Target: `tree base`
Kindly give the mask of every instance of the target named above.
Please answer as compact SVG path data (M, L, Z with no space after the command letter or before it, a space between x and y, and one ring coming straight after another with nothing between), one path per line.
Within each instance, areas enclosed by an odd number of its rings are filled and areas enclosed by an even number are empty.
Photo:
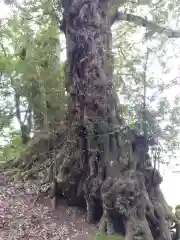
M36 179L39 185L39 192L37 198L42 193L48 194L52 201L52 207L55 208L57 198L64 197L67 201L69 205L75 205L87 208L87 221L91 223L99 223L100 230L105 232L110 235L115 233L125 236L125 240L141 239L146 240L152 240L156 239L163 240L179 240L179 221L173 213L164 198L159 186L161 182L161 177L157 171L153 169L150 163L143 165L134 166L135 158L138 154L129 150L134 148L135 140L135 136L130 136L128 131L121 140L121 148L118 152L119 165L115 165L115 169L120 166L117 176L113 176L114 172L114 168L110 165L110 161L106 162L106 177L104 178L100 175L94 175L92 169L91 163L88 164L81 161L80 153L77 149L75 144L70 144L67 140L67 128L63 126L55 132L48 135L34 138L31 143L27 152L21 156L21 159L5 164L3 170L5 174L15 181L20 180L25 181L28 179ZM176 234L171 234L169 222L175 223L175 230ZM68 155L70 153L69 148L73 154L73 158ZM123 157L126 152L126 162ZM47 187L43 190L45 184Z

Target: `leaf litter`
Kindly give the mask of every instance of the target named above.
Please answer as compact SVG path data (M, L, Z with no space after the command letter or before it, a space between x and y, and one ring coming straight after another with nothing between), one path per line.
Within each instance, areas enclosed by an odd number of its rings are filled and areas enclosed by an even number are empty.
M36 197L36 186L32 182L22 183L16 183L16 184L8 182L6 178L2 175L0 175L0 240L49 240L93 240L93 234L96 230L96 227L85 222L85 216L84 212L72 207L68 207L62 200L56 210L52 210L50 200L47 198L39 199L34 205L34 201Z

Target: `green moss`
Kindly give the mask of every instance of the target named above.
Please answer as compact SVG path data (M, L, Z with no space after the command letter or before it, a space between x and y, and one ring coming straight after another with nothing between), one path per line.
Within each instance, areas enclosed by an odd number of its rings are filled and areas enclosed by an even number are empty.
M97 232L94 237L94 240L124 240L124 237L119 235L111 235L109 236L102 232Z

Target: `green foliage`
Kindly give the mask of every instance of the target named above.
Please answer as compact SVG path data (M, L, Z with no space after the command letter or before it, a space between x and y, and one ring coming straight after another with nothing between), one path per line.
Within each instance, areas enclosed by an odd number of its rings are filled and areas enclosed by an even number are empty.
M153 135L161 144L161 155L165 153L167 159L167 152L174 158L180 154L178 153L180 138L180 131L179 126L180 122L179 117L179 111L180 101L176 99L179 95L178 86L178 65L176 61L178 62L177 52L179 52L179 46L176 41L170 42L163 34L158 36L154 34L153 36L148 36L146 29L138 29L130 23L119 21L113 28L113 41L114 63L114 80L116 88L119 91L121 104L125 106L126 111L123 111L122 115L125 119L127 124L134 128L135 123L140 123L142 129L144 121L149 135ZM153 6L149 6L145 9L143 5L141 7L136 5L133 9L129 6L129 12L135 15L140 15L141 17L150 16L154 19L156 23L161 25L167 21L167 13L170 13L169 5L172 9L172 1L168 1L165 5L165 1L161 1ZM144 106L144 101L146 105L146 114L142 115L141 111ZM173 47L175 42L177 43L177 47ZM147 4L145 0L142 4ZM172 63L174 67L172 70Z
M133 128L134 130L135 124L132 120L129 125L129 126L132 130Z
M97 232L94 237L94 240L124 240L124 237L119 235L120 236L116 235L111 235L109 236L102 232Z
M63 119L66 106L66 98L64 84L64 77L63 66L64 62L60 60L58 55L62 53L61 43L59 41L59 30L55 18L52 14L52 1L43 1L40 0L36 2L29 0L28 5L17 8L13 9L14 13L7 18L7 21L2 21L0 37L1 38L0 51L0 97L0 126L0 130L4 132L4 127L8 127L14 124L14 120L18 120L18 124L21 126L25 113L29 106L32 108L33 116L32 122L35 124L31 127L36 129L46 127L50 121L52 127L57 123ZM14 100L14 95L19 94L19 101L18 106ZM20 113L20 118L17 114L17 109Z
M27 146L25 146L22 144L20 134L16 133L12 136L12 138L8 144L7 144L3 147L1 147L0 152L0 163L1 163L13 160L18 160L22 151L25 151Z

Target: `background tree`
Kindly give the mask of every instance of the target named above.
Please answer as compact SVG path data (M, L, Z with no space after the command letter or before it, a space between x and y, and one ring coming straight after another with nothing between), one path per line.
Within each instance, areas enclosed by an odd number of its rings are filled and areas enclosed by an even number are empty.
M38 8L40 12L37 17L37 8L29 2L29 5L25 8L20 7L20 17L15 14L9 19L2 20L1 43L2 52L1 57L2 64L1 79L2 98L4 96L2 108L6 111L9 119L16 117L21 130L21 135L24 136L24 132L27 132L28 137L30 137L30 133L36 130L42 130L48 127L55 128L55 125L64 117L65 101L66 97L63 87L63 62L60 63L59 58L60 56L58 52L61 48L59 40L59 32L55 21L46 12L48 7L52 12L52 6L47 6L47 4L39 3L43 9ZM53 77L54 81L50 81ZM11 100L11 106L9 103ZM2 122L2 128L4 125Z

